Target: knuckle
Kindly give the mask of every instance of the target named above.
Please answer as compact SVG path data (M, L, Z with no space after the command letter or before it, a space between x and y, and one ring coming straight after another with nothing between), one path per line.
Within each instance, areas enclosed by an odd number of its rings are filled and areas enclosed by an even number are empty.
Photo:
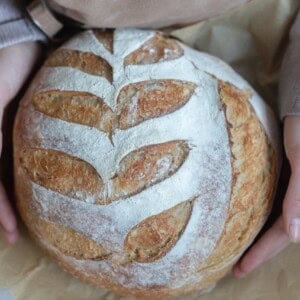
M285 214L293 216L299 215L300 217L300 198L293 198L288 201L285 201L283 205L283 210Z
M300 155L299 153L299 157L292 159L290 159L291 167L291 169L294 175L297 175L295 176L299 177L299 185L300 183Z
M300 171L300 143L298 144L296 144L291 147L290 146L287 150L286 148L286 154L291 164L292 169L294 167L299 169Z

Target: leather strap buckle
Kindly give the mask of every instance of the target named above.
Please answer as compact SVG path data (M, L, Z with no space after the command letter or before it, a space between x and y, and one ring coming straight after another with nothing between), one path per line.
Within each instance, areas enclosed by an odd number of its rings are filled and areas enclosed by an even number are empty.
M36 26L50 38L51 38L59 31L63 28L63 24L58 20L57 19L49 8L43 0L34 0L28 5L26 9Z

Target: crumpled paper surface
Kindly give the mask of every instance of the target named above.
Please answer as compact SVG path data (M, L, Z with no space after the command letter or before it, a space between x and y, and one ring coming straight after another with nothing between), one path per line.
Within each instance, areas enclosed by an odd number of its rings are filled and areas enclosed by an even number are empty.
M167 29L172 35L179 38L196 49L214 54L227 62L246 78L276 111L276 87L279 67L287 42L288 32L296 12L300 6L300 0L252 0L247 4L222 16L178 29ZM21 224L21 237L15 246L7 246L0 236L0 300L84 300L128 300L128 297L120 297L108 291L85 284L74 278L43 254L39 248L31 241L23 224ZM238 299L249 300L300 300L300 288L299 282L300 274L300 245L291 245L280 254L245 278L240 280L235 279L229 275L220 281L217 286L211 293L201 296L197 293L178 299L183 300L225 300ZM4 146L4 154L8 151L7 160L2 159L1 167L8 190L12 190L12 186L6 178L11 177L11 149L9 143ZM277 198L282 198L288 177L286 174L279 184L279 194ZM16 112L14 107L10 112ZM10 122L14 119L10 116ZM280 208L280 202L276 205Z

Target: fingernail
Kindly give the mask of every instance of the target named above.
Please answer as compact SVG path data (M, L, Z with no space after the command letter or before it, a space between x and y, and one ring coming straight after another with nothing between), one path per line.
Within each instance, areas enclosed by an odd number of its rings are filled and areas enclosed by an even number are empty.
M13 233L16 229L16 224L13 220L9 220L4 224L3 225L3 229L7 232L9 233Z
M239 279L243 278L247 275L245 274L241 271L239 267L235 267L232 271L233 276L237 278L238 279Z
M18 236L18 232L13 232L15 233L11 233L7 235L7 240L8 244L12 244L11 245L15 244L18 239L19 235Z
M292 242L296 243L300 243L300 218L296 218L291 221L289 229L289 236Z

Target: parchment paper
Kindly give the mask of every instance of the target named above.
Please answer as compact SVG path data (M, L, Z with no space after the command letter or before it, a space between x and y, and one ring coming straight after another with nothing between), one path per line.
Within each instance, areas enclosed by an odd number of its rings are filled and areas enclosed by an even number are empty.
M288 31L300 5L300 0L253 0L244 6L225 15L175 30L168 29L170 33L197 49L216 55L229 63L252 84L261 95L276 109L276 87L279 66L287 43ZM54 262L44 255L38 247L29 238L23 224L21 224L21 237L15 246L7 246L0 236L0 300L101 300L130 299L124 297L120 297L103 289L93 287L77 280L63 270ZM238 280L233 278L229 275L219 282L218 286L210 293L200 297L197 293L180 299L223 300L231 299L256 300L300 300L300 245L290 245L286 250L244 279ZM11 140L8 132L4 132L5 141L3 158L1 163L2 175L8 190L13 194L12 175ZM288 178L288 170L282 177L279 186L277 199L282 199ZM16 101L8 108L6 120L11 126L16 106ZM269 224L275 219L279 211L281 205L279 201Z

